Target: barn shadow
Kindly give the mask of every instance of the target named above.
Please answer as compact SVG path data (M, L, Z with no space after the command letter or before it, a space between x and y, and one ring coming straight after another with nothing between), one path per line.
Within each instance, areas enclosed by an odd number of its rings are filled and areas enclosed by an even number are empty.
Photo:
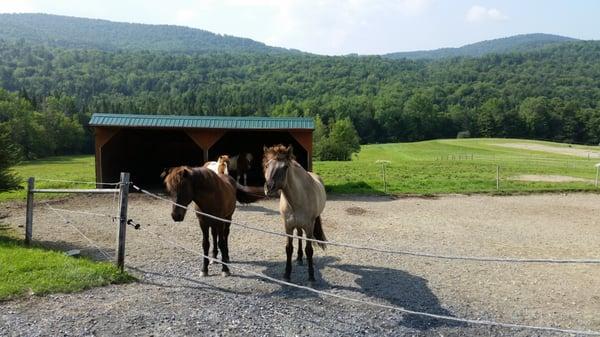
M339 259L334 257L315 257L315 277L317 281L311 288L324 291L333 291L339 294L339 291L359 293L371 298L379 299L377 302L409 310L454 317L451 312L442 307L439 300L427 285L428 281L422 277L416 276L404 271L383 267L352 264L338 264ZM457 327L465 325L460 323L409 314L405 314L397 325L422 331L440 327ZM354 281L357 286L343 286L331 284L322 276L320 270L325 267L335 269L341 272L352 274L356 277ZM289 287L282 287L265 296L278 296L293 299L302 299L319 296L318 294L301 289ZM247 261L245 262L265 267L264 274L274 278L281 279L285 264L283 258L281 262ZM306 262L304 266L293 265L292 282L299 285L307 285ZM344 293L345 296L357 298L351 294Z

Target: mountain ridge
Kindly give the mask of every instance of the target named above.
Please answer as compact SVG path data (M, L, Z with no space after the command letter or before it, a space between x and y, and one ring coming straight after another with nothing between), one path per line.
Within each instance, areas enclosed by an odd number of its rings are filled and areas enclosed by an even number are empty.
M295 53L312 54L307 52L279 47L269 46L264 43L247 38L218 34L202 29L174 25L133 23L39 13L32 14L0 14L0 39L11 41L23 39L29 42L64 48L95 49L108 51L125 50L144 50L177 53L218 52L231 52L235 53L254 52L271 54L276 53ZM455 57L478 57L490 54L501 54L530 51L553 45L580 40L558 35L535 33L524 34L476 42L456 48L444 48L403 52L398 52L376 55L390 59L429 59L434 60ZM345 55L356 56L356 54Z
M574 38L551 34L539 33L531 33L529 34L522 34L499 38L481 41L464 45L460 47L441 48L430 50L424 50L401 52L388 53L380 56L392 59L441 59L455 57L479 57L491 54L501 54L531 51L553 45L558 45L562 43L569 42L582 41Z

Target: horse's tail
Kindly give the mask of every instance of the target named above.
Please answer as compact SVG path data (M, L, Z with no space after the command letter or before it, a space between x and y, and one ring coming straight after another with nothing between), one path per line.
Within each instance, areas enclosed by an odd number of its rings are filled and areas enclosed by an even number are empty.
M266 198L263 187L245 186L235 182L236 190L236 198L238 202L246 204L255 202Z
M320 241L327 241L322 226L322 224L320 216L317 216L316 220L315 218L314 228L313 232L314 238ZM326 244L324 243L317 243L321 248L321 249L325 250L326 248Z

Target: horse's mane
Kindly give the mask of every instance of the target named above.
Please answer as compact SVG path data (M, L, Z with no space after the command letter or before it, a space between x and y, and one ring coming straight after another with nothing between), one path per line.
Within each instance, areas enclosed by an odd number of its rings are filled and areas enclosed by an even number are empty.
M160 176L164 178L164 181L167 191L171 192L177 190L180 186L183 180L185 171L191 175L193 172L192 168L188 166L180 166L171 168L167 171L163 172Z
M281 144L278 144L265 149L263 159L263 166L265 166L268 161L272 159L282 160L286 160L295 161L295 155L294 157L292 146L287 147Z

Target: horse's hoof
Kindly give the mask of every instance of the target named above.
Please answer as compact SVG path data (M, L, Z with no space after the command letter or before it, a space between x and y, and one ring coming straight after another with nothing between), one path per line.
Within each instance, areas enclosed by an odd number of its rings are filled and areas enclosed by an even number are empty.
M303 260L301 259L299 259L295 262L297 262L297 265L302 266L303 264Z
M224 277L228 277L231 276L231 272L229 271L222 271L221 275Z
M310 278L308 281L308 286L312 288L314 288L315 284L316 286L316 282L313 278L312 281Z
M291 280L290 276L286 275L284 275L283 278L284 281L288 282L292 281Z
M206 271L202 271L200 275L202 277L207 277L208 276L208 272Z

